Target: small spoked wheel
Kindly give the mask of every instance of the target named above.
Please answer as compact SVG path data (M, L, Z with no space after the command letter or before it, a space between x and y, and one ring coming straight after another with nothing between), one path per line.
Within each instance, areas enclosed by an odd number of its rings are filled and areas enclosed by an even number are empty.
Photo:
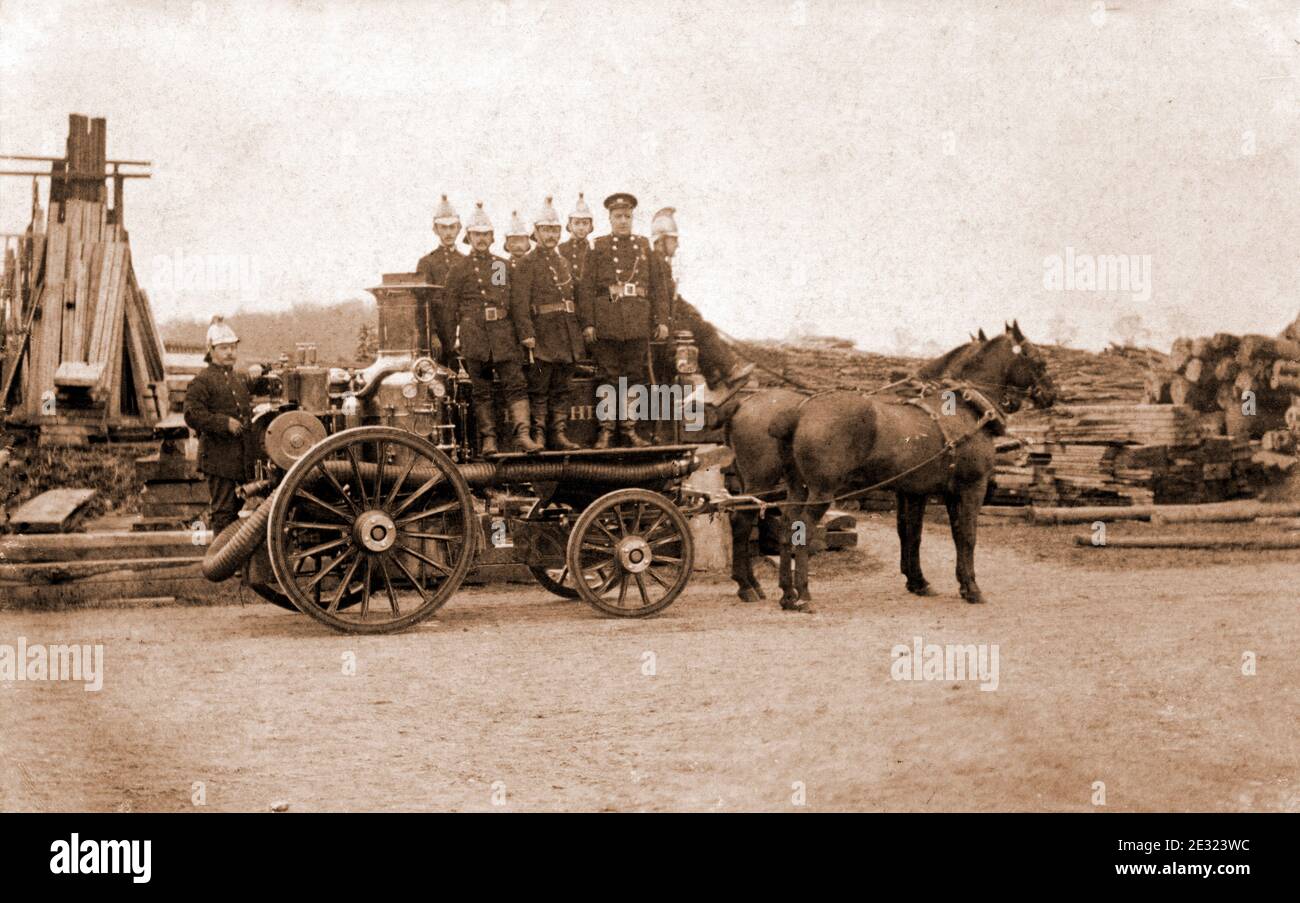
M458 589L472 564L476 549L477 526L468 485L450 457L419 436L390 427L362 427L343 431L317 444L291 467L277 490L268 524L268 552L280 589L299 610L337 630L350 633L387 633L407 628L432 615Z
M566 559L566 547L563 539L546 533L540 533L539 542L547 556L558 556L564 563L558 568L529 565L529 571L537 582L550 593L565 599L576 600L581 598ZM567 505L547 503L539 500L528 512L526 520L553 520L572 511ZM599 579L593 575L592 579L599 585Z
M618 617L645 617L663 610L674 601L688 583L693 563L693 539L687 519L669 498L643 489L621 489L600 497L580 515L570 534L566 557L570 573L576 577L572 584L579 596L601 612Z

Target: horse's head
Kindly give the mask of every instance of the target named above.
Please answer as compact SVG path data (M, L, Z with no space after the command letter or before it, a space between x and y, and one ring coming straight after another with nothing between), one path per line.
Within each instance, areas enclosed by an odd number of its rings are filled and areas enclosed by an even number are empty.
M1046 359L1041 350L1027 339L1018 325L1018 321L1014 321L1006 327L1004 334L998 337L1002 346L1001 353L1007 356L1002 383L1004 387L1002 407L1009 413L1019 409L1021 396L1026 394L1037 408L1048 408L1054 404L1057 394L1056 387L1049 374Z

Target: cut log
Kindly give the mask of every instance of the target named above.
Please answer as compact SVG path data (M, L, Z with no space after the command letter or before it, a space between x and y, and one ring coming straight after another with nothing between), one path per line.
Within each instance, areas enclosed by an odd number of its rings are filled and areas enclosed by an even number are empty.
M1197 522L1229 522L1248 521L1263 516L1300 516L1300 502L1268 503L1251 500L1234 501L1194 505L1141 505L1126 507L1099 507L1050 508L1033 506L1029 507L1029 519L1036 524L1073 524L1130 520L1159 520L1166 523Z
M1187 362L1183 371L1183 375L1187 381L1193 384L1198 384L1201 382L1206 369L1205 361L1199 357L1194 357Z
M11 526L19 533L58 533L65 529L78 510L96 494L96 489L57 489L47 491L27 501L15 511L10 520Z
M1096 544L1092 534L1074 536L1074 545L1099 549L1118 548L1175 549L1300 549L1300 534L1274 534L1262 536L1164 535L1107 537L1104 543Z

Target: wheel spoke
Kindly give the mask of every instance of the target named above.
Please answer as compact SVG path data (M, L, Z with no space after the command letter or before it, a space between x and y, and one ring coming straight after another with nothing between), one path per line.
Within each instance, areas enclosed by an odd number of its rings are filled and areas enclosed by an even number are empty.
M457 541L459 537L449 534L402 531L402 535L421 539L451 542Z
M415 515L411 515L394 521L400 527L425 519L429 517L448 512L459 507L459 501L452 500Z
M392 612L395 616L400 616L400 608L395 591L393 587L385 560L382 556L379 560L381 572L389 599Z
M608 536L611 541L615 546L621 541L619 536L615 536L598 518L592 523ZM619 521L620 530L622 527L621 518Z
M306 530L324 530L336 532L346 532L351 528L347 525L310 522L287 521L285 527L291 530L297 529Z
M671 563L680 565L683 561L679 558L656 555L653 560L653 563Z
M644 572L647 574L666 590L670 590L671 588L670 584L666 583L654 570L653 565Z
M675 533L673 534L647 543L652 549L673 542L680 542L681 537Z
M445 576L451 576L451 569L445 565L414 549L397 542L395 548L420 560L433 567Z
M415 500L421 497L435 486L445 481L444 476L440 471L428 480L406 498L392 513L394 518L399 516L413 504Z
M351 580L361 561L361 556L359 555L354 558L336 592L330 601L328 611L332 613L337 613L339 604L346 593Z
M319 498L304 487L300 486L296 493L322 508L329 511L337 516L344 522L350 524L353 518L353 515Z
M642 573L637 573L635 576L639 591L644 605L648 606L650 602L645 582Z
M348 494L343 486L329 471L325 466L324 461L317 461L315 466L320 472L324 474L340 496L345 500L355 513L360 513L361 509L356 503Z
M629 575L623 571L622 578L619 583L619 590L616 603L619 607L623 607L626 596L629 580Z
M411 582L421 597L424 603L427 604L432 600L426 592L422 585L416 577L401 560L400 556L393 556L393 562Z
M357 554L356 549L348 549L335 558L326 566L319 571L306 586L307 591L315 589L323 578L334 570L344 559L353 554Z
M642 519L644 511L644 502L638 501L637 503L636 516L632 531L633 535L639 534Z
M350 542L349 537L342 537L337 539L329 541L307 549L296 552L289 556L289 561L295 561L323 553L339 546Z
M345 451L350 463L351 467L361 499L361 507L367 509L370 507L368 496L357 459L354 446L350 444L345 447Z
M667 512L661 510L656 519L649 528L641 532L641 536L648 541L650 537L654 535L657 530L667 517Z
M383 506L385 508L391 508L402 487L412 471L416 462L416 457L412 454L411 459L401 479L395 482L393 487L386 499Z
M365 580L363 585L360 617L363 621L367 618L370 599L370 589L372 580L373 564L373 559L368 556L366 558L366 573Z
M608 578L603 581L599 588L594 591L597 596L603 596L612 586L622 572L621 568L615 567ZM597 569L599 572L603 567Z
M383 478L386 465L386 456L387 442L384 440L377 440L377 452L376 456L377 466L376 480L374 492L374 497L377 505L383 494Z

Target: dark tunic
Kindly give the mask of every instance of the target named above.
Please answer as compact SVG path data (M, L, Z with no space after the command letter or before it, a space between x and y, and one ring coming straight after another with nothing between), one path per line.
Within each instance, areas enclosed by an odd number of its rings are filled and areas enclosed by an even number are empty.
M584 359L586 351L576 314L574 277L566 259L556 251L537 246L519 263L512 275L512 307L517 312L518 336L521 341L531 337L536 339L534 359L540 361L569 363Z
M519 361L523 359L516 332L516 312L512 311L510 287L510 261L489 252L465 256L453 269L449 277L447 294L456 311L462 357L484 361Z
M438 287L432 294L430 305L432 320L431 324L443 346L445 355L449 355L454 341L456 314L453 303L448 300L446 289L452 269L465 257L453 248L440 246L419 260L416 271L424 282Z
M656 326L667 324L668 288L660 256L653 253L648 239L643 236L607 236L598 237L588 257L578 296L578 318L583 327L595 327L597 340L622 341L651 338ZM634 293L630 295L621 294L625 284L630 284Z
M248 467L245 438L249 433L252 414L252 403L245 374L211 363L206 369L192 379L187 388L184 406L184 421L200 435L199 468L202 473L242 482L247 479ZM226 422L232 417L239 420L246 429L239 435L230 435Z

